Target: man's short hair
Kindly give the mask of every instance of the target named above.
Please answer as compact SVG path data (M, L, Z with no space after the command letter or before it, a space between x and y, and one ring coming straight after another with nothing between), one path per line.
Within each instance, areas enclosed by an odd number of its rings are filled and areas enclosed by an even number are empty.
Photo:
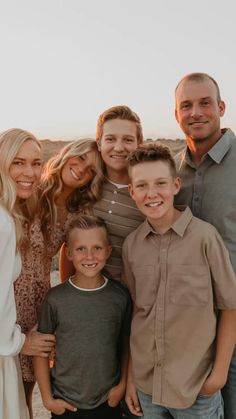
M214 84L216 89L217 94L217 98L218 104L221 100L221 96L219 87L217 83L214 78L207 74L207 73L196 72L194 73L190 73L184 76L177 85L175 89L175 95L176 95L178 88L183 81L191 81L202 82L211 80Z
M136 124L137 132L137 138L138 144L142 143L143 141L143 134L141 122L139 116L131 109L128 106L122 105L118 106L115 106L108 109L103 112L99 117L97 122L96 133L96 141L100 141L103 134L103 127L104 123L110 120L117 119L125 120L133 122Z

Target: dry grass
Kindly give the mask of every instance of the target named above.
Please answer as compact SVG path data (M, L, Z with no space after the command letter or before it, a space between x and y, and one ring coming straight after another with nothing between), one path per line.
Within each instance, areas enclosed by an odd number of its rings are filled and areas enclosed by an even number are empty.
M48 139L44 139L46 140L41 140L42 147L43 159L44 162L54 155L58 152L59 152L61 148L68 144L71 141L52 141ZM155 140L147 139L147 141L156 141L159 143L169 147L172 151L174 155L182 149L183 149L185 145L185 141L183 140L178 139L174 140L164 139L157 139Z

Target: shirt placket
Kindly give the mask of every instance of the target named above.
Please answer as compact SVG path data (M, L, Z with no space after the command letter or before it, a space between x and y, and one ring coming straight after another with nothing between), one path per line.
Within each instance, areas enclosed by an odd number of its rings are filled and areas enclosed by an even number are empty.
M162 398L163 382L163 365L165 356L164 337L164 331L165 309L165 300L167 280L167 271L168 249L170 243L171 235L171 231L160 237L160 251L159 255L160 271L160 279L156 302L155 327L155 332L154 330L155 338L156 356L154 369L153 386L153 401L157 403L157 402L161 402Z
M204 176L207 169L211 163L211 161L210 160L206 158L206 159L201 165L197 167L195 171L195 175L193 181L193 189L192 204L192 208L193 214L197 217L201 218L202 205L203 193L203 188Z

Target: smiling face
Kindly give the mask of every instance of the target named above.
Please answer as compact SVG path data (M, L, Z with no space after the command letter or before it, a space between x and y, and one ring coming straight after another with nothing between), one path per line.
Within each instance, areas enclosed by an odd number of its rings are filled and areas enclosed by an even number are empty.
M183 80L178 87L176 93L176 109L175 113L177 121L185 134L187 142L200 143L205 142L211 148L218 140L221 136L220 119L224 114L225 110L225 105L223 101L218 101L216 87L211 79L200 81L187 80Z
M174 196L179 192L180 186L180 182L179 178L173 178L169 164L166 162L160 160L158 161L151 161L139 163L131 168L131 183L129 186L129 191L137 206L142 213L146 216L148 220L154 228L160 227L163 229L170 226L174 222L175 216L175 210L173 204Z
M40 179L42 167L41 155L41 151L38 145L35 141L31 140L26 140L21 146L18 151L10 166L9 171L10 176L15 183L16 191L16 195L18 199L26 199L30 197L38 184Z
M100 227L96 227L89 229L84 229L74 228L70 233L66 251L68 259L72 262L76 270L76 274L82 279L95 279L101 276L101 272L111 252L111 247L108 243L107 234L105 229Z
M65 189L72 192L72 191L85 185L90 182L93 178L96 172L97 152L98 151L92 150L82 155L77 157L77 156L69 158L63 167L61 173L61 177L63 184L63 189Z
M101 153L102 158L106 166L107 175L110 180L117 183L122 183L124 176L128 179L127 170L127 158L130 153L137 148L138 144L137 137L137 130L136 123L132 121L119 119L112 119L105 122L103 126L103 133L101 139L99 143L99 149Z

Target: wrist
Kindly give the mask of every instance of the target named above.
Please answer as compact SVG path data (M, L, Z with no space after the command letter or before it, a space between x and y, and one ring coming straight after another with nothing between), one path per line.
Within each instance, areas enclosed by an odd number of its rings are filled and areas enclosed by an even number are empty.
M221 369L213 368L213 369L210 375L213 380L217 383L219 388L222 388L225 384L227 380L228 372Z
M49 396L49 395L42 397L43 404L46 409L50 410L50 408L55 399L54 399L52 395Z

